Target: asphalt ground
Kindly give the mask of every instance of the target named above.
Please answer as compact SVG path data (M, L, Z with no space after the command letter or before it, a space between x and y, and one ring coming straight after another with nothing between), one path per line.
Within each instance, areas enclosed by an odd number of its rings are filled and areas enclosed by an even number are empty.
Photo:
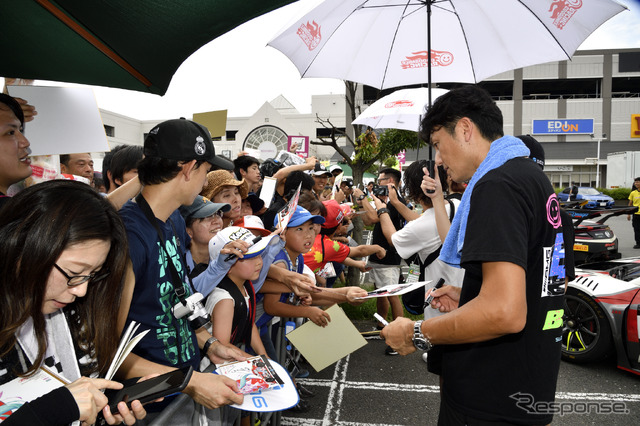
M302 364L312 372L308 378L298 380L317 395L308 399L312 407L305 413L283 413L282 425L340 425L351 426L370 425L375 426L436 425L440 401L437 375L429 374L419 352L405 357L384 355L385 343L378 338L370 338L367 345L320 372L315 372L310 366ZM562 360L557 384L556 401L568 413L554 416L553 425L589 425L626 426L640 423L640 376L616 368L615 361L612 357L600 362L588 364L573 364ZM623 257L640 255L640 250L633 249L634 241L632 225L624 215L610 219L606 222L619 238L619 250ZM602 414L595 411L610 408L612 402L619 402L625 413L615 414ZM368 331L374 328L374 321L361 321L355 323L359 330Z
M368 339L367 345L320 372L315 372L310 366L302 364L312 372L308 378L298 381L317 394L308 400L312 406L307 413L296 413L284 412L281 425L343 425L347 426L436 425L440 402L438 382L438 377L428 372L420 354L416 352L407 356L388 356L384 354L386 344L378 338ZM554 416L554 425L631 425L640 423L640 377L616 368L614 360L609 359L598 363L583 365L561 362L556 395L556 400L565 411L592 411L584 414L574 413ZM620 403L620 407L626 413L616 414L595 414L594 409L605 409L614 401ZM361 331L373 329L374 322L362 321L355 324Z

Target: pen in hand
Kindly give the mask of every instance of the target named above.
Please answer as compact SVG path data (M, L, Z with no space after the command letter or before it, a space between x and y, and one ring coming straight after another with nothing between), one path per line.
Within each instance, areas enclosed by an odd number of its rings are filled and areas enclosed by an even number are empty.
M383 326L387 326L389 324L382 316L377 313L374 313L374 318L380 322Z
M257 236L252 240L251 245L250 247L258 243L262 238L262 236ZM232 254L234 253L230 254L224 259L225 261L226 262L231 260L237 257L236 254Z
M423 307L423 310L427 308L425 307L430 306L430 305L434 297L431 293L425 300ZM435 286L431 291L436 290L440 288L444 285L445 281L444 278L440 278L436 285Z

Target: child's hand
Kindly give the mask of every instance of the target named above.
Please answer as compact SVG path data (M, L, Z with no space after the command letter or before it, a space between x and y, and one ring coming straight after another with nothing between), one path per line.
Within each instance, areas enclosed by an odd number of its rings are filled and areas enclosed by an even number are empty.
M307 293L308 294L305 294L298 296L301 305L306 306L311 306L312 302L312 300L311 296Z
M330 315L325 311L319 308L315 307L309 307L309 315L307 315L307 318L317 325L321 327L325 327L330 321Z

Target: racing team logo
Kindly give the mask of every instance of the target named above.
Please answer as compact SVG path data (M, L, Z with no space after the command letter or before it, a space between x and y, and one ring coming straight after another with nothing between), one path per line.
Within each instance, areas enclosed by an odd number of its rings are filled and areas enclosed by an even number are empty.
M548 12L552 12L551 19L554 19L553 25L562 30L564 27L582 5L582 0L552 0L552 2L548 11Z
M297 33L302 40L307 46L310 51L315 49L319 44L321 40L321 29L319 25L314 21L310 24L307 20L307 23L302 25L298 28Z
M406 59L401 61L401 65L403 69L420 68L428 67L428 51L419 51L417 52L412 52L412 56L407 56ZM453 62L454 58L451 52L431 50L431 67L440 66L448 66Z
M384 107L386 108L407 107L411 107L415 104L412 101L408 100L398 100L392 102L386 103Z

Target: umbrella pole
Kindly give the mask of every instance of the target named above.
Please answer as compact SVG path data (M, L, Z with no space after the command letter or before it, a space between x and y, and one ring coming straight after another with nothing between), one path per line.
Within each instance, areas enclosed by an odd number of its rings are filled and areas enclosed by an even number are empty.
M427 67L428 79L428 107L427 111L431 109L432 103L432 76L431 71L432 71L431 42L431 30L430 26L431 16L432 11L431 6L433 0L426 0L427 18L427 23L426 27L427 31L427 49L428 63ZM428 143L428 157L429 161L433 161L433 156L432 147L430 143ZM418 146L418 153L419 151L419 144Z

